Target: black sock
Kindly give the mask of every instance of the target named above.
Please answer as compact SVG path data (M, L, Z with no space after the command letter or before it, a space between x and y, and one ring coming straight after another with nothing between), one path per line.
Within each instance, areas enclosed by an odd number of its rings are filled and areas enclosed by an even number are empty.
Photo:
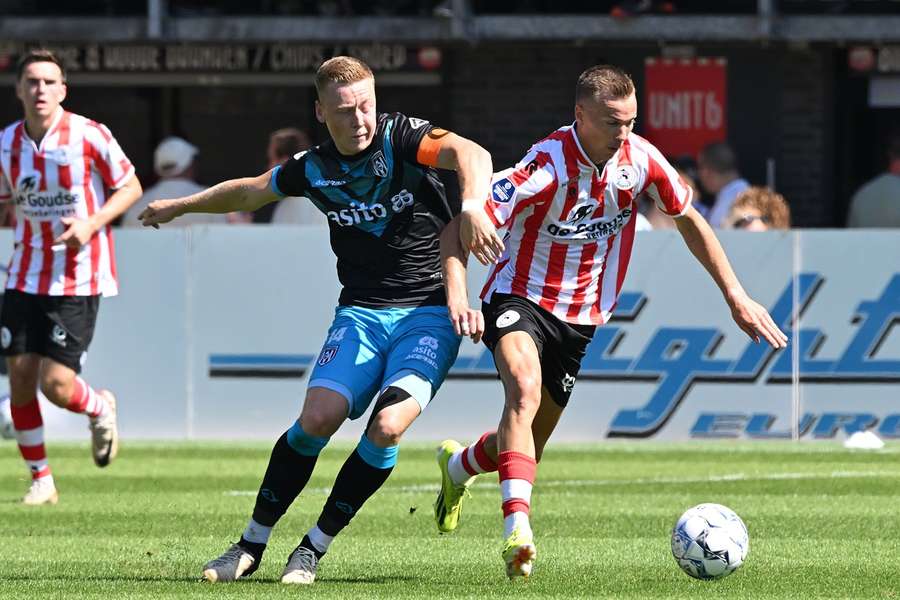
M317 522L318 527L327 535L335 536L346 526L363 505L384 483L393 469L393 466L383 469L376 468L365 462L356 448L345 462L338 475L331 493Z
M308 535L305 535L299 545L311 550L315 554L318 559L321 559L323 555L326 553L319 550L313 545Z
M268 466L257 496L252 518L261 525L269 527L274 526L308 482L318 457L298 454L287 442L287 432L278 439L273 449Z
M261 543L249 542L242 536L238 543L240 546L256 557L257 560L259 560L266 548L266 544Z

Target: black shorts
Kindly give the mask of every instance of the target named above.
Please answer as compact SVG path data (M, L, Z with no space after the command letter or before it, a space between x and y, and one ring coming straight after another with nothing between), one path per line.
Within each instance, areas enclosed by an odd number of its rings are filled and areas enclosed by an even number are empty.
M484 303L482 308L485 320L484 344L493 352L502 335L516 331L523 331L529 334L536 344L540 358L542 382L556 404L563 408L567 405L587 347L593 337L596 327L566 323L533 302L518 296L494 293L490 303Z
M100 300L100 296L57 296L29 294L12 289L6 289L0 314L0 345L4 356L13 356L28 353L34 353L54 360L80 373L83 361L93 336Z

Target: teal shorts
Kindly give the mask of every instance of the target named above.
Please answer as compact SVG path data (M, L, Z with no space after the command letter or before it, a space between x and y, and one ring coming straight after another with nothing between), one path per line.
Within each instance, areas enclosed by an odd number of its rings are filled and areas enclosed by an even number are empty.
M356 419L364 413L373 399L395 380L413 374L421 378L423 386L417 388L430 391L419 393L406 386L423 410L443 382L457 355L461 339L454 331L448 317L447 306L435 306L374 309L351 306L341 306L336 309L335 316L310 378L309 387L323 387L338 392L348 400L350 419Z

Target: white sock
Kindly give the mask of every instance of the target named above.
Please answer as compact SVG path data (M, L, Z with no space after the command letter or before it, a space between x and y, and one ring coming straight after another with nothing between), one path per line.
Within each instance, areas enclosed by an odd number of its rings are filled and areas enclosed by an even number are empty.
M465 469L462 462L463 453L468 449L465 448L458 451L452 455L448 462L448 471L452 481L458 485L466 482L473 477Z
M109 413L110 409L108 404L104 396L90 389L89 394L89 398L85 410L85 412L90 418L95 419L105 416Z
M508 538L517 527L522 533L531 532L529 517L525 512L514 512L504 518L504 538Z
M316 525L306 533L315 549L322 553L325 553L334 539L334 537L326 534Z
M272 532L273 527L268 527L260 524L251 518L243 534L243 538L249 542L263 544L267 544Z

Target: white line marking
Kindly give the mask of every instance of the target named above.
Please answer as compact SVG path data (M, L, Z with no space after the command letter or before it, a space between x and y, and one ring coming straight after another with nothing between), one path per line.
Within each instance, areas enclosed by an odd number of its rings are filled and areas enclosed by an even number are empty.
M658 478L575 480L539 480L534 489L560 487L599 487L621 485L631 486L636 485L686 484L752 481L804 480L825 479L881 478L900 478L900 472L892 471L834 471L817 473L809 472L795 472L760 474L736 473L703 477L670 477ZM437 492L440 486L436 484L405 486L389 486L385 490L402 493L417 492ZM257 491L243 490L228 490L222 494L226 496L256 496ZM477 482L470 487L478 489L500 488L496 482ZM327 494L331 493L331 488L321 487L317 488L306 488L303 492Z

